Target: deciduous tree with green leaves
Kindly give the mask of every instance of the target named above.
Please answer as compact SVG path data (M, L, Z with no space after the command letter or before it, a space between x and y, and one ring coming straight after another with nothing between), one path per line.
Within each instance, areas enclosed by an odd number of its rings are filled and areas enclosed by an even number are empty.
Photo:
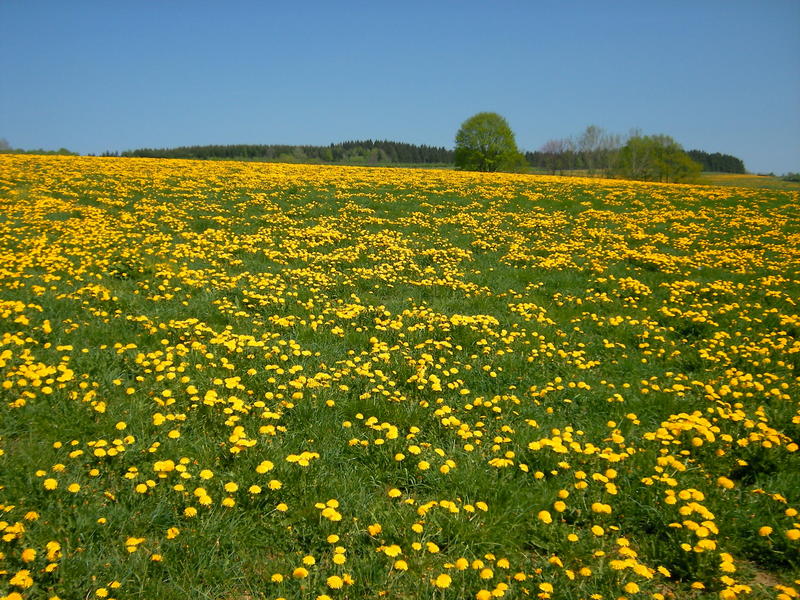
M647 136L633 135L620 151L618 156L617 171L623 178L651 181L672 182L693 181L700 175L701 165L695 162L685 153L680 145L672 137L665 135L657 135Z
M490 112L481 112L464 121L456 135L455 160L456 167L464 170L490 172L499 171L517 171L523 169L526 163L524 157L518 150L513 133L505 118L496 113Z

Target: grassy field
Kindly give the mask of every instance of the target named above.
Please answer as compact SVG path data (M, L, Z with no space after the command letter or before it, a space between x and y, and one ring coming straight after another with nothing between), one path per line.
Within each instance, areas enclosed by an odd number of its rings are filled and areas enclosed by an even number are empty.
M734 186L739 187L771 189L793 191L800 191L800 182L794 182L786 181L781 178L776 176L745 174L719 173L703 173L702 178L704 183L717 186Z
M703 172L696 183L700 185L720 187L739 187L755 189L794 191L800 192L800 182L794 182L786 181L780 177L769 175L739 174L714 172ZM587 170L573 170L562 173L565 175L575 177L592 177ZM531 173L545 176L545 172L532 169Z
M401 599L799 598L800 594L800 340L800 204L797 191L650 184L539 176L245 163L1 155L0 177L0 598Z

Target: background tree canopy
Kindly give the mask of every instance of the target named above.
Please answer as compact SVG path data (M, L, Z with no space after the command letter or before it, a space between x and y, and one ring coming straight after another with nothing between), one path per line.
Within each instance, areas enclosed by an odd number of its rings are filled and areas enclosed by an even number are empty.
M487 172L500 171L513 171L520 170L526 163L524 157L517 148L513 132L505 119L497 113L483 112L475 115L464 121L456 135L455 160L455 167L466 170Z
M702 166L691 159L677 142L669 136L665 135L632 136L619 152L617 164L618 174L625 178L648 181L672 182L693 181L699 176Z
M265 144L208 145L158 149L144 148L121 152L124 157L200 159L215 160L221 159L251 161L269 161L303 163L366 164L372 165L393 164L452 164L454 152L443 147L436 147L383 140L361 140L357 141L347 141L326 146ZM119 155L109 151L106 155Z
M638 178L666 181L687 181L695 177L694 165L687 162L676 142L667 136L645 136L638 129L624 135L608 132L596 125L588 125L580 135L548 140L539 150L521 155L517 148L514 135L505 119L496 113L478 113L463 123L456 137L456 151L446 148L384 140L345 141L324 146L267 144L208 145L157 149L143 148L121 152L122 156L130 157L285 162L292 163L390 166L394 165L444 167L454 166L464 170L488 171L541 172L609 177ZM742 160L730 155L692 150L684 154L701 165L703 171L745 173ZM0 139L0 152L24 152L20 150L3 149L5 140ZM102 154L109 156L121 156L117 151Z
M746 172L744 164L742 160L734 156L717 152L713 153L709 153L701 150L691 150L686 153L694 161L702 165L702 170L712 172L738 173L742 174Z

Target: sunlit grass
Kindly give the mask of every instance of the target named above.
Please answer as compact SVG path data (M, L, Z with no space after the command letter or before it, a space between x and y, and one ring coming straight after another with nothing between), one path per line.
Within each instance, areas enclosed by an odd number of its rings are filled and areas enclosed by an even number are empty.
M786 190L800 191L800 183L787 181L777 176L744 174L718 173L704 173L702 178L703 182L711 185L724 186L733 186L751 188Z

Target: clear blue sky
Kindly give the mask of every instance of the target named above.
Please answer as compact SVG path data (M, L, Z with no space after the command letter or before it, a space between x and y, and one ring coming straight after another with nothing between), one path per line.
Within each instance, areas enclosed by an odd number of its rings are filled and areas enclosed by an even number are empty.
M621 134L636 126L646 133L669 133L685 147L740 156L750 171L800 172L800 0L704 1L473 1L333 2L81 0L0 0L0 137L21 148L67 148L83 153L196 144L265 143L316 144L370 138L452 147L459 124L478 111L496 111L507 118L522 149L535 150L549 139L579 134L590 123Z

